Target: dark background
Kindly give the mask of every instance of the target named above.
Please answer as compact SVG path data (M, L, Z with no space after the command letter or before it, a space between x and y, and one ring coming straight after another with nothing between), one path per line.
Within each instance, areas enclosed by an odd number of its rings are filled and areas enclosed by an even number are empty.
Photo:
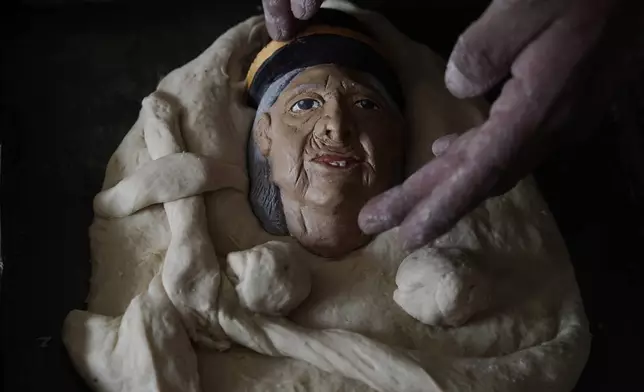
M0 287L0 339L3 391L86 391L85 387L71 367L60 338L61 322L69 310L84 307L90 269L87 229L92 219L91 200L100 188L107 160L137 117L140 102L166 73L194 58L228 28L258 11L259 1L209 2L31 0L5 4L0 12L1 60L0 130L2 139L2 156L0 186L3 275ZM559 149L536 172L537 179L566 241L574 262L594 337L591 357L578 386L577 391L641 391L641 374L644 370L641 318L644 280L642 262L644 191L644 78L640 76L625 82L589 123L587 113L575 113L565 124L578 135ZM397 1L362 1L380 9L405 32L447 56L457 36L485 8L487 1Z

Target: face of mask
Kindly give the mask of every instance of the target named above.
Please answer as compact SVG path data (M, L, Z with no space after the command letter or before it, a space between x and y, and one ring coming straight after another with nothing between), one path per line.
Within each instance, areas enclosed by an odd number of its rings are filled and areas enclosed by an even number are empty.
M366 201L394 185L401 170L403 150L403 119L399 112L371 81L368 75L343 69L332 65L320 65L303 70L282 92L269 111L261 116L254 129L254 139L260 150L270 163L273 182L279 187L290 233L294 235L302 230L295 221L288 217L289 206L298 210L316 210L316 219L305 223L308 234L320 227L325 232L334 226L334 221L346 221L345 225L353 224L358 234L357 214ZM361 235L356 241L364 241Z

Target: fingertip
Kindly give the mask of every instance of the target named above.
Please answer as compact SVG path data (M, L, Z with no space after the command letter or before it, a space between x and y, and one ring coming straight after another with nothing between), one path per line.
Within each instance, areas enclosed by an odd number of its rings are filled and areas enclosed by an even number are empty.
M477 96L482 92L480 88L477 87L475 83L465 76L457 67L451 59L447 66L445 74L445 84L449 91L456 97L462 99Z
M399 237L403 250L410 252L414 251L425 245L429 244L430 241L434 239L431 235L418 228L411 227L407 223L400 226Z
M362 232L368 235L372 235L377 234L390 228L389 226L390 218L383 215L377 205L375 206L369 203L363 207L358 216L358 225Z
M281 41L289 39L294 34L296 29L295 20L291 10L291 5L289 0L279 0L275 1L269 0L262 0L266 25L269 36L274 40Z
M366 234L371 235L380 233L396 226L404 217L404 212L399 205L400 201L398 194L397 187L390 190L372 199L366 203L359 213L358 218L358 224L361 230Z
M454 200L454 195L447 194L443 196L431 195L416 205L409 213L400 226L399 236L402 242L403 248L407 250L414 250L431 243L443 234L447 233L458 220L458 215L454 207L450 202Z
M386 217L377 214L373 214L363 209L359 214L358 219L358 225L360 229L364 234L369 235L374 235L383 232L394 226L390 224L391 220Z
M432 152L437 158L444 154L453 142L458 138L458 134L454 133L453 134L449 134L441 137L435 140L432 144Z
M276 21L270 21L267 17L266 23L266 27L269 35L273 40L278 41L282 41L288 39L289 33L287 28Z
M292 11L295 18L302 20L307 20L313 17L320 7L322 0L296 0L292 2Z
M266 22L266 29L270 38L273 40L279 40L276 28L273 24L268 22L268 19Z
M424 246L430 246L448 230L442 230L438 227L433 227L433 224L429 227L414 227L405 223L400 226L399 234L399 238L402 242L402 246L403 250L411 252L416 250Z

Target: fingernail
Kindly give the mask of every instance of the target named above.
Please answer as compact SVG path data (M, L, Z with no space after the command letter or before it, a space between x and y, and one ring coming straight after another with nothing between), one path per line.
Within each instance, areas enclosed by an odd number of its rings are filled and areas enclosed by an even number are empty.
M358 215L358 227L366 234L371 235L378 234L387 230L388 230L397 225L396 218L388 211L384 211L380 208L368 204Z
M358 217L358 225L361 230L364 234L371 235L378 233L381 230L378 230L381 225L382 227L382 218L376 215L370 214L360 213Z
M464 75L460 71L454 64L451 60L447 66L445 74L445 82L447 87L451 93L455 96L459 98L465 98L475 96L477 93L474 87L472 82Z
M441 137L436 140L432 143L432 151L435 156L438 157L444 154L445 152L456 138L459 137L455 134L450 134Z

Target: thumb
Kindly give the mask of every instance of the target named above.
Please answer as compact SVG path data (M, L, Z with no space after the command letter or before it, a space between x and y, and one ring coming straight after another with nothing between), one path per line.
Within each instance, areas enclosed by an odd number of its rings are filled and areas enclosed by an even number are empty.
M275 40L285 40L291 37L295 33L296 25L296 21L291 9L291 4L290 0L262 0L267 30L271 38Z

